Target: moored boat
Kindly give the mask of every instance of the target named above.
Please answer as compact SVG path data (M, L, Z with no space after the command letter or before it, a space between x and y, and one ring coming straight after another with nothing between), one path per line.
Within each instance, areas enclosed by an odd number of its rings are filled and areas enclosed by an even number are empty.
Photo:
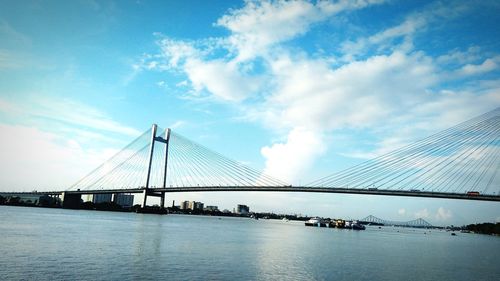
M307 221L305 222L305 226L311 226L324 227L326 226L326 222L321 218L317 217L312 217Z
M331 220L327 219L327 220L317 217L313 217L306 221L304 225L308 226L326 227L333 228L347 229L360 230L364 230L367 228L362 224L357 221L358 220L351 221L341 220L343 219Z
M365 230L366 228L365 226L361 224L356 220L354 221L346 221L345 224L344 228L356 230Z

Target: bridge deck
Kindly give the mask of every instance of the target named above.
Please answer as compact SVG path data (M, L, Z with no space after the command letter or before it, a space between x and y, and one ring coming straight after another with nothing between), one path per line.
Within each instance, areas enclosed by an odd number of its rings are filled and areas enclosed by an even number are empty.
M363 189L318 187L290 186L209 186L203 187L198 186L194 187L179 187L157 188L149 188L150 193L163 192L169 193L174 192L238 192L246 191L257 192L301 192L324 193L350 194L367 195L401 196L410 197L439 198L446 199L476 200L483 201L500 201L500 195L469 195L461 193L447 193L439 192L417 191L391 190L383 190ZM37 192L0 192L0 194L19 195L26 194L55 195L59 195L64 192L72 194L99 194L122 193L144 193L144 188L136 188L134 189L120 189L98 190L55 191Z

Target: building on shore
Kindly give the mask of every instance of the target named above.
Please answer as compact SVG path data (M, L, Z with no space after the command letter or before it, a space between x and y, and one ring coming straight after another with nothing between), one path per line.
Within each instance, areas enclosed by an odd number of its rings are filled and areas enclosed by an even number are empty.
M185 201L181 202L179 207L180 207L181 210L185 210L189 209L189 201Z
M134 195L130 194L116 193L118 194L114 194L113 202L121 206L121 207L128 208L132 207L134 202Z
M218 211L218 206L207 206L203 209L206 211L215 212L213 211Z
M192 210L197 210L202 211L204 208L204 203L200 202L194 202L194 209Z
M118 193L114 193L116 194L92 194L86 195L83 197L83 201L86 202L91 202L95 204L102 203L110 203L112 202L125 208L129 208L133 206L134 200L134 195L130 194Z
M15 205L22 204L20 205L37 206L54 206L60 204L60 199L54 196L45 195L29 194L21 194L19 195L14 195L0 196L0 204L6 204L4 203Z
M103 203L108 203L112 202L112 194L94 194L93 197L92 201L94 204Z
M236 209L236 213L238 214L245 215L249 213L249 211L250 211L248 206L246 205L238 204Z
M189 201L189 204L188 209L195 211L196 210L203 210L204 204L205 203L193 201Z
M86 194L88 195L83 195L82 198L83 202L93 202L93 195L91 194Z
M204 208L204 203L200 202L192 201L184 201L182 202L181 202L180 206L179 206L181 210L185 210L202 211Z

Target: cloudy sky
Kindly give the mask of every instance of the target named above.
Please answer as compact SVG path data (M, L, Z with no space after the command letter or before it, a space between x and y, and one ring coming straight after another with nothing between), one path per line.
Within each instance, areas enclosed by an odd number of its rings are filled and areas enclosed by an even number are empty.
M303 184L399 147L500 106L500 30L497 26L500 18L500 3L496 1L395 1L369 0L331 1L6 1L0 0L0 190L50 190L67 188L155 123L167 127L212 149L294 185ZM230 209L237 203L246 203L254 210L361 218L370 214L389 219L402 220L423 217L436 224L465 223L500 220L500 207L498 203L344 195L226 193L173 194L167 201L193 199Z

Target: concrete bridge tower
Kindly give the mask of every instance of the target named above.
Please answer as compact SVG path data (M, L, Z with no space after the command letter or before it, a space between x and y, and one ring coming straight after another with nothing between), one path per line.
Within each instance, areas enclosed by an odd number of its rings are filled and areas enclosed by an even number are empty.
M165 144L165 153L164 157L165 159L164 163L163 183L162 188L166 188L167 172L168 156L170 135L171 129L167 128L164 133L164 137L157 136L157 125L153 123L152 127L152 131L150 147L149 151L148 168L146 182L143 192L143 200L141 206L144 209L147 205L147 197L149 196L160 197L160 206L163 210L165 203L165 192L156 192L149 187L151 174L155 144L155 142L159 142Z

